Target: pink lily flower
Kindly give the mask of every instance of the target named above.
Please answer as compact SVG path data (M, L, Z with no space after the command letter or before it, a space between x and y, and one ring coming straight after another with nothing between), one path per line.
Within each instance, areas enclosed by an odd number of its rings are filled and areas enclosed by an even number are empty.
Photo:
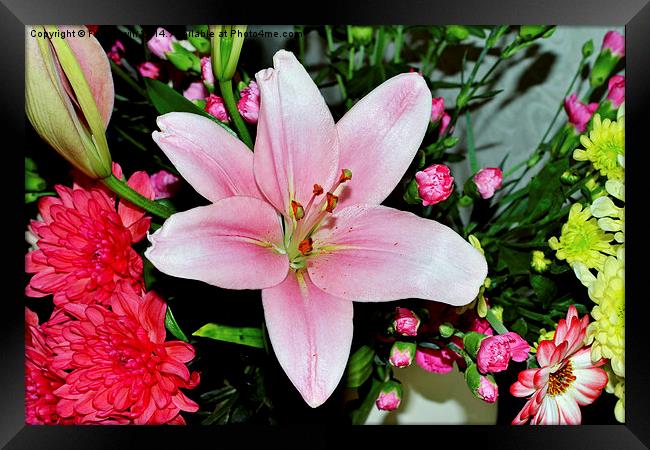
M311 407L317 407L327 400L340 381L348 359L353 333L353 301L366 302L389 301L405 298L422 298L460 306L474 299L488 271L484 257L450 228L410 213L379 205L396 186L411 162L425 134L431 111L431 95L423 79L416 74L402 74L390 79L359 101L336 125L314 81L292 53L280 51L273 57L274 67L255 74L261 97L255 153L211 120L194 114L170 113L157 118L161 132L153 132L153 138L182 175L211 204L172 215L150 238L152 245L145 254L160 271L173 276L198 280L227 289L261 289L266 323L275 354L292 383Z

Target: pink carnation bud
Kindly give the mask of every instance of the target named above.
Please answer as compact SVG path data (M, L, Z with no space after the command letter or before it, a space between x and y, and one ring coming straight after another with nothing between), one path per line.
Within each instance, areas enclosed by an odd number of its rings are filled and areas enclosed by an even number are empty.
M530 348L528 343L515 332L509 332L504 334L488 337L482 340L477 355L477 364L478 368L481 373L489 373L500 372L506 370L510 359L519 362L524 361L528 356Z
M416 336L419 327L421 322L417 315L410 310L405 308L397 307L396 310L396 315L393 324L396 332L402 335L407 336Z
M456 359L455 355L452 351L445 347L440 349L434 349L422 347L418 347L416 353L415 360L416 364L425 370L432 373L449 373L453 368L453 364Z
M208 94L206 88L202 82L197 81L191 83L187 89L183 91L183 96L189 100L204 100Z
M386 384L382 389L376 401L376 405L379 410L391 411L397 409L401 403L402 393L402 385L394 381L390 380Z
M481 399L488 403L495 403L498 397L498 386L493 382L485 376L481 376L480 384L476 392L477 396Z
M577 99L577 95L574 93L564 99L564 106L570 122L579 133L583 133L594 112L598 107L598 103L591 103L586 105Z
M165 170L161 170L150 177L150 181L153 188L156 200L159 199L169 198L176 194L181 185L181 179L175 175Z
M212 70L211 59L210 57L201 57L201 72L203 83L209 88L214 86L215 80L214 75Z
M441 119L441 123L439 131L439 137L441 137L445 134L448 127L451 121L451 117L448 113L444 112ZM450 132L453 131L453 127L450 131Z
M110 51L106 55L114 62L120 66L121 62L122 56L125 51L125 46L120 42L122 41L116 40Z
M607 32L604 37L602 45L602 51L608 49L615 55L619 57L625 56L625 40L624 36L617 32L612 30Z
M625 100L625 77L621 75L614 75L609 79L608 84L608 93L607 98L612 104L613 108L618 108Z
M160 71L158 65L152 62L144 62L138 66L138 70L141 76L147 78L156 79L159 77Z
M444 100L441 96L436 98L432 98L432 99L431 122L436 123L442 119L445 113L444 108ZM447 115L449 119L451 118Z
M226 110L224 102L222 98L214 94L210 94L206 101L205 111L206 111L213 116L219 120L223 122L228 122L230 119L228 114Z
M158 57L162 59L167 59L165 54L172 51L172 42L176 42L176 38L168 31L161 27L160 26L157 30L155 35L147 42L147 46L152 53Z
M427 206L435 204L445 200L450 196L454 188L454 179L450 174L450 169L446 165L440 164L434 164L423 171L419 171L415 175L418 187L418 192L423 201L423 205Z
M503 174L501 168L483 168L473 176L473 180L476 185L480 195L484 199L488 199L492 197L496 191L502 186Z
M260 91L255 81L251 81L250 85L241 91L241 97L237 105L239 112L246 121L252 124L256 124L258 120L260 101Z
M393 345L390 352L389 362L392 366L397 367L405 367L409 366L412 362L415 356L416 350L416 344L414 343L397 341Z

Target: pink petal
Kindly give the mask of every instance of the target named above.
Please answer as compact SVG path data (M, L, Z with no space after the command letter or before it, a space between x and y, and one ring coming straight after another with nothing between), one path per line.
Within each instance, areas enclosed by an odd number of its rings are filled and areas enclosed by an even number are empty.
M272 288L263 290L262 295L265 317L270 339L279 362L294 385L308 404L312 407L317 407L327 400L339 383L345 368L349 354L353 331L353 307L351 302L329 295L314 286L306 273L299 278L292 272L283 283Z
M283 237L277 212L271 205L259 199L248 197L229 197L208 206L200 207L172 215L150 238L152 245L144 254L162 272L173 276L198 280L227 289L260 289L276 285L286 277L289 269L289 261L287 256L275 250L273 246L282 247Z
M309 274L315 285L332 295L356 301L388 301L411 297L433 300L454 305L465 305L476 297L487 273L486 261L480 253L451 229L437 222L419 217L413 214L382 206L356 205L344 209L336 214L314 234L314 246L318 254L310 259Z
M153 132L152 137L183 177L200 195L213 202L235 195L243 195L262 198L254 179L253 170L253 154L244 144L211 120L196 114L178 112L174 112L158 117L157 123L162 132Z
M325 102L313 80L292 53L280 50L273 57L274 68L258 72L256 78L261 94L261 101L254 156L254 173L260 189L271 203L289 218L291 213L290 200L306 205L311 197L314 184L318 184L328 191L338 175L339 147L337 134L333 119Z
M431 110L431 94L423 78L416 73L405 73L391 78L376 88L353 106L336 125L341 147L340 168L351 169L352 178L340 199L339 205L347 206L360 203L379 204L387 197L396 186L412 161L423 139L429 122Z
M191 361L195 357L195 352L192 346L184 342L178 341L172 341L164 343L165 349L169 357L184 363Z
M537 351L537 360L540 366L540 367L544 367L548 366L552 355L556 348L555 344L550 340L544 340L539 343Z
M536 390L535 388L531 388L524 386L521 382L516 382L511 385L510 390L511 395L518 397L527 397L533 394Z
M75 37L66 40L77 59L88 83L98 108L99 113L103 121L105 126L107 126L113 110L114 98L114 88L110 65L108 58L102 47L95 37L90 37L85 27L81 26L60 26L59 29L77 31L82 28L86 33L85 37Z
M129 202L124 200L120 200L118 206L117 210L123 224L127 229L144 217L145 211ZM134 190L150 200L154 198L154 193L148 174L143 171L134 172L126 184Z

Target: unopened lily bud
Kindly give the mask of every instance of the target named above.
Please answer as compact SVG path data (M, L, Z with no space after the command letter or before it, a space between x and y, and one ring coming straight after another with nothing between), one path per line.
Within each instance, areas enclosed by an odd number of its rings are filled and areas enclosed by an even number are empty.
M406 308L396 307L396 313L393 325L396 332L404 336L416 336L419 327L421 322L418 316L412 311Z
M380 410L391 411L398 408L402 399L403 391L401 383L394 380L389 380L384 385L376 401L376 407Z
M238 62L242 47L247 26L243 25L234 25L230 26L220 25L212 25L209 29L213 32L212 39L211 58L212 68L215 78L220 81L227 81L233 78Z
M396 341L393 345L390 352L389 362L392 366L400 368L409 366L412 363L416 353L417 347L415 343L408 342Z
M605 34L603 41L601 50L593 66L589 80L592 88L598 87L604 83L616 66L620 59L625 56L625 37L616 31L610 31Z
M61 155L84 174L94 179L111 176L112 163L105 135L105 130L113 110L114 92L109 60L99 42L92 36L77 37L79 33L61 38L62 33L84 30L81 35L88 34L83 26L67 27L26 27L26 50L25 105L27 117L38 134ZM46 31L52 38L45 37Z

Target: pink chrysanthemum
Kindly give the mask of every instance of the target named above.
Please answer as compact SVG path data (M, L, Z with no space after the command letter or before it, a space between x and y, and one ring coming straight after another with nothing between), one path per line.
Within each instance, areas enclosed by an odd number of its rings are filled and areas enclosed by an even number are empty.
M115 198L99 185L85 187L75 184L73 188L55 185L59 197L43 197L39 203L40 218L30 222L30 231L37 237L36 249L26 254L26 272L35 274L26 289L26 296L41 297L54 293L54 302L59 306L67 302L96 303L108 304L121 279L132 285L141 287L142 259L130 246L145 237L150 224L150 217L145 217L143 211L127 202L120 201L117 207ZM129 186L152 200L154 193L146 172L135 172L128 181ZM114 170L121 177L121 171L117 165Z
M68 372L64 384L53 393L61 398L57 406L57 412L61 417L72 418L79 424L104 423L165 424L185 424L179 411L196 412L199 406L182 392L181 388L192 389L198 385L200 375L196 372L190 373L185 364L194 358L195 352L191 345L180 341L165 342L166 333L164 323L166 308L165 302L152 292L140 296L127 286L112 299L112 312L103 306L68 303L62 309L73 318L47 331L52 334L53 368Z
M537 352L538 368L523 370L518 376L518 381L511 386L510 391L514 397L529 397L528 401L512 423L516 425L522 425L526 423L547 425L568 424L576 425L581 423L581 412L579 407L593 403L600 395L608 380L606 372L599 368L606 361L591 362L591 347L585 347L584 342L589 319L587 314L580 320L575 306L570 306L566 319L560 320L553 340L545 340L540 343Z
M56 411L56 405L59 399L54 395L54 391L64 384L66 375L63 371L53 369L49 363L52 356L52 352L46 343L42 328L39 326L37 314L26 308L25 314L25 422L30 425L45 424L49 425L71 423L71 420L60 417Z

